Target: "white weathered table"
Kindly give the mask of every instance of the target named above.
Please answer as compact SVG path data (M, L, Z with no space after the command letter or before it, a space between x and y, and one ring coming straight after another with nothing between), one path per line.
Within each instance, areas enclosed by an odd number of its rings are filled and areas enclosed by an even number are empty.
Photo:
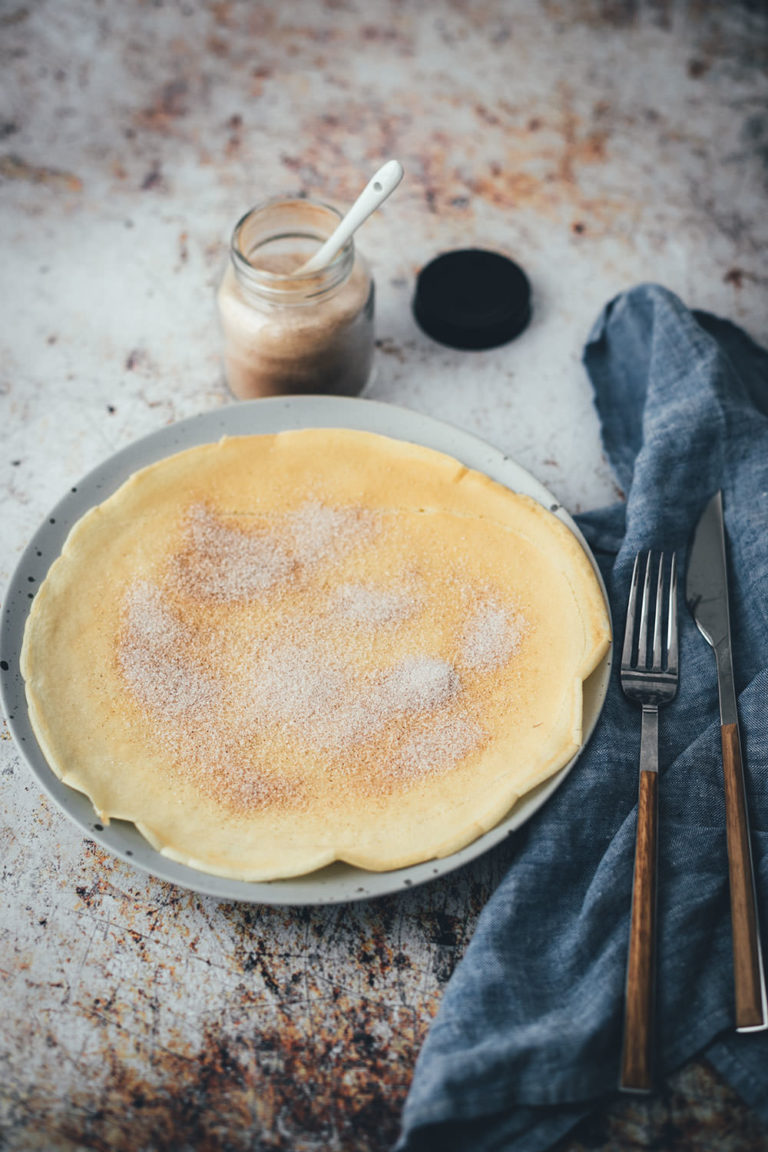
M397 0L124 4L63 0L24 5L0 9L0 155L2 516L0 574L6 584L21 550L48 510L86 471L134 439L171 421L231 402L223 383L214 297L232 224L247 207L268 196L302 191L345 207L381 160L396 155L406 167L406 181L358 237L376 275L378 294L376 375L365 394L446 419L490 441L541 479L573 513L620 497L602 453L580 350L600 307L615 293L645 279L663 282L692 305L727 315L764 342L768 337L766 173L768 16L756 6L596 0L405 4ZM12 1148L382 1150L393 1138L416 1053L482 905L515 852L510 844L455 874L400 897L322 910L225 905L149 878L89 842L43 797L4 728L0 744L2 903L0 907L0 1146ZM527 269L534 289L533 323L515 343L493 351L463 354L433 343L417 329L409 308L417 269L440 251L466 245L504 250ZM735 1108L738 1147L759 1146L755 1122L703 1067L694 1066L651 1103L613 1106L591 1127L591 1147L674 1117L681 1143L702 1123L728 1148L723 1114Z

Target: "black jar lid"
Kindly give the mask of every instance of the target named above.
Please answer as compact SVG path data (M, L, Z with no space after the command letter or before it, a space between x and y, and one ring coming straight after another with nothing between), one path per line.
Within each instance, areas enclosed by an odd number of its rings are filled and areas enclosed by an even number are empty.
M521 333L528 324L531 313L531 291L527 276L519 266L507 257L494 251L474 248L444 252L422 268L417 278L413 307L414 316L423 331L438 342L459 349L476 350L490 348L506 343Z

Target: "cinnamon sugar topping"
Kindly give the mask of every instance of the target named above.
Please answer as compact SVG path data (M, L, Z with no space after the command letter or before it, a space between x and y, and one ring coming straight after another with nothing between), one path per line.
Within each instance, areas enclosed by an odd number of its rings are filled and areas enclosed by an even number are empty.
M420 588L412 575L388 573L386 582L317 580L316 571L338 572L345 558L366 555L386 529L375 514L359 508L334 508L310 500L294 511L262 518L220 516L199 505L188 513L182 548L172 559L163 582L136 582L126 596L118 654L119 667L130 692L174 764L174 772L214 800L239 811L312 802L312 770L321 769L327 780L346 780L369 794L414 784L428 775L451 771L481 746L487 737L468 700L462 676L489 677L517 654L527 629L521 615L464 581L462 602L473 606L460 619L452 663L423 639L430 589ZM285 748L294 749L290 768Z
M472 668L491 671L506 664L519 649L527 627L525 620L520 613L511 613L500 604L491 601L479 604L468 620L462 637L461 652L463 661Z

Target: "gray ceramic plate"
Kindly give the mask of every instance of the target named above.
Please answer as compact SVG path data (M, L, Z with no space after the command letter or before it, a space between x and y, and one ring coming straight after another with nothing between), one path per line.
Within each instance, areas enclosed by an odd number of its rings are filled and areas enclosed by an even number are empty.
M454 855L396 871L373 873L338 863L303 877L264 883L238 881L209 875L168 859L150 846L132 824L117 820L102 828L87 797L63 784L50 769L38 745L29 722L19 660L24 628L32 600L30 590L40 585L74 523L90 508L104 500L138 469L188 447L218 440L225 435L268 433L286 429L317 427L343 427L365 430L416 443L447 453L516 491L527 494L549 508L577 535L594 565L594 560L574 523L548 490L499 450L454 427L418 413L375 401L329 397L295 397L267 399L235 404L173 424L143 438L111 457L77 484L50 513L25 550L8 589L0 634L3 699L10 728L23 756L41 786L86 835L117 856L164 880L219 898L282 905L322 904L359 900L399 891L452 871L490 849L526 821L559 786L578 756L541 786L523 798L496 827ZM586 744L602 708L610 676L610 652L585 686L584 733Z

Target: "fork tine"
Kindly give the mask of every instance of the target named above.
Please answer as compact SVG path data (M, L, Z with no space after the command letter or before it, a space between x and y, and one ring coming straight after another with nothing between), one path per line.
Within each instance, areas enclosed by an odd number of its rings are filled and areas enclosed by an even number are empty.
M640 614L640 621L638 639L638 651L637 664L639 668L647 668L648 624L652 552L649 551L646 556L646 563Z
M662 621L663 613L664 571L664 553L660 552L656 590L656 596L654 612L653 635L652 670L660 671L662 667L663 647Z
M667 635L667 669L670 674L678 675L678 638L677 615L677 572L676 553L673 552L671 563Z
M640 552L635 558L628 602L622 658L622 667L629 667L632 662L637 602L637 596L639 580Z

